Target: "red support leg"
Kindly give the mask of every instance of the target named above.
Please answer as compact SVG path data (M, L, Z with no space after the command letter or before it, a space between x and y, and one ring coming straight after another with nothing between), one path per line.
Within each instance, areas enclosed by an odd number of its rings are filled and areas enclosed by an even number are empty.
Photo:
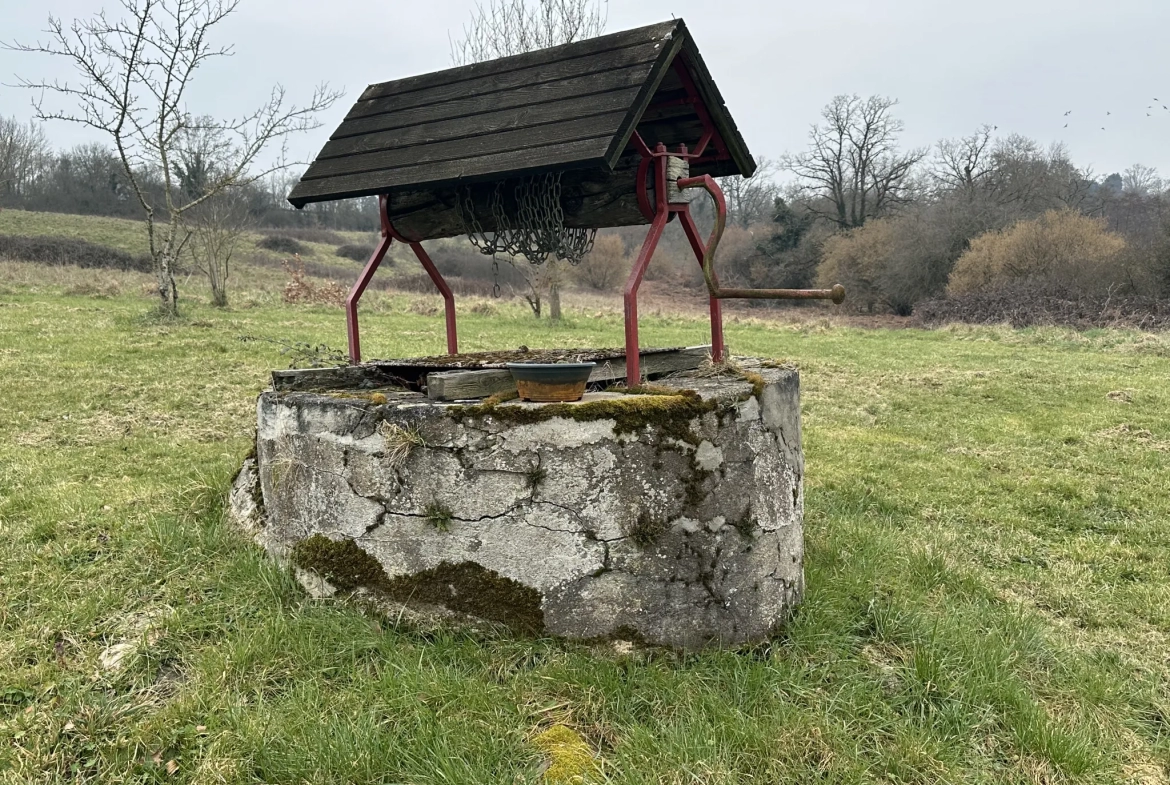
M724 341L722 325L721 301L710 295L709 302L711 329L712 357L713 362L721 362L724 358ZM700 236L698 229L689 211L679 211L679 217L686 235L701 267L703 266L706 248Z
M445 304L445 319L448 354L453 355L458 354L458 347L455 309L453 292L420 243L416 242L409 242L410 246L433 282L444 298Z
M394 240L388 234L384 234L378 246L370 258L358 279L347 296L345 304L350 362L354 364L359 364L361 359L359 329L357 313L357 304Z
M638 326L637 294L640 284L667 222L670 213L663 209L655 218L625 285L624 296L625 331L626 381L628 388L641 384Z

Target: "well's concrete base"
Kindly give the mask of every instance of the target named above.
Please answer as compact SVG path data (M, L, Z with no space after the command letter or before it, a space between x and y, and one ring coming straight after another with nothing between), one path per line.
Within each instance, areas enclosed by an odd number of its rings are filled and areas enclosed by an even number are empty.
M515 402L469 406L435 403L418 393L263 393L258 402L257 457L245 465L233 490L233 508L268 552L291 561L305 587L318 595L363 587L394 603L500 621L516 629L582 639L621 637L687 649L765 639L799 601L802 591L802 477L798 377L793 370L761 368L754 379L677 377L659 383L673 391L694 390L694 394L632 395L596 392L577 404L527 404Z

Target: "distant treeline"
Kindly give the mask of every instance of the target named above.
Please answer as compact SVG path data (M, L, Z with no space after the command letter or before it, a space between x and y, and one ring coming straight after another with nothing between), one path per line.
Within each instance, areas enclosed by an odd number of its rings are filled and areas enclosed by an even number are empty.
M143 217L142 208L132 190L118 157L111 149L99 144L80 145L66 150L53 150L39 126L0 117L0 208L7 208L137 219ZM244 188L249 213L256 226L280 228L317 228L370 231L378 227L376 199L362 199L311 205L302 210L295 210L284 200L296 176L287 173ZM163 193L164 184L145 170L143 179L156 196Z

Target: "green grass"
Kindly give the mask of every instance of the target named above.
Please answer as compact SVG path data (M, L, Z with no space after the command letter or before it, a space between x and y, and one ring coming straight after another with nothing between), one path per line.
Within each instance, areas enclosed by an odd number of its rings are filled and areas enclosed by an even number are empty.
M263 306L220 312L190 303L184 321L155 323L144 299L72 297L15 287L0 304L0 782L455 783L539 782L544 757L537 735L560 724L578 733L600 757L600 780L613 783L986 782L1165 783L1170 775L1170 532L1170 338L1133 333L959 328L929 332L754 323L727 324L733 350L795 362L802 368L806 477L807 599L781 636L748 650L687 656L439 629L415 629L341 603L309 601L289 576L223 520L224 493L250 442L255 396L282 359L272 343L238 341L241 334L344 346L344 321L339 309ZM618 316L572 313L562 326L539 325L517 307L460 316L464 349L616 344L622 339ZM405 313L405 300L385 299L362 314L367 355L399 356L442 351L441 317ZM697 344L705 333L700 320L646 317L643 340L657 345ZM99 658L126 641L121 668L103 669Z
M0 210L0 234L32 236L60 236L83 240L139 255L149 253L149 242L144 221L108 217L16 210ZM264 238L264 232L246 232L237 254L244 259L278 261L289 256L262 248L256 244ZM358 268L358 263L335 255L335 246L321 243L301 242L308 250L307 260L332 264L340 268ZM373 245L377 235L367 232L351 232L340 231L335 232L348 243Z

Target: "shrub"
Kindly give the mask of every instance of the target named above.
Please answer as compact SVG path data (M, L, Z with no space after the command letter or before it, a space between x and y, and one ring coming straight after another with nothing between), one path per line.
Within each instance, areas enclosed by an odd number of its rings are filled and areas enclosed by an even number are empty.
M862 227L830 237L824 244L822 258L817 275L817 284L827 287L840 282L845 286L849 303L868 312L880 306L902 316L909 315L919 301L938 293L943 289L957 252L955 238L926 215L917 212L903 216L869 221Z
M273 251L280 253L295 255L306 255L309 251L301 242L289 236L283 235L270 234L263 237L256 245L260 248Z
M340 257L362 263L365 263L374 254L375 247L358 244L344 244L339 246L335 250L335 254ZM385 261L389 261L388 257Z
M581 283L597 291L609 291L621 280L629 270L630 265L622 238L615 234L597 236L592 250L575 269L575 277Z
M317 228L279 228L268 232L268 236L279 236L293 239L301 242L316 243L328 245L341 245L346 243L345 237L334 231Z
M493 296L493 285L491 281L475 279L468 279L458 276L443 276L456 297L471 296L477 296L487 298ZM391 280L388 286L396 291L432 294L437 298L441 297L434 284L425 272L413 275L400 277ZM502 264L501 268L507 267L506 263Z
M304 264L296 257L292 262L285 260L282 264L290 279L286 284L283 291L283 299L284 303L321 304L343 306L348 292L345 288L333 281L320 284L315 283L306 278Z
M34 237L7 235L0 235L0 256L22 261L56 265L73 265L84 268L112 269L151 272L154 265L148 255L133 255L114 248L72 238L53 236L42 236Z
M1021 282L1052 285L1085 292L1101 292L1125 283L1115 262L1127 245L1122 237L1107 230L1105 221L1070 211L1049 211L1037 219L1019 222L1006 230L986 233L972 240L969 248L958 260L950 277L947 290L952 295L999 289Z
M997 288L978 290L920 303L915 312L916 320L927 327L956 322L975 324L1009 324L1017 328L1036 326L1062 326L1083 329L1098 327L1122 327L1150 330L1170 329L1170 302L1149 296L1111 294L1107 292L1088 292L1050 284L1017 281Z

